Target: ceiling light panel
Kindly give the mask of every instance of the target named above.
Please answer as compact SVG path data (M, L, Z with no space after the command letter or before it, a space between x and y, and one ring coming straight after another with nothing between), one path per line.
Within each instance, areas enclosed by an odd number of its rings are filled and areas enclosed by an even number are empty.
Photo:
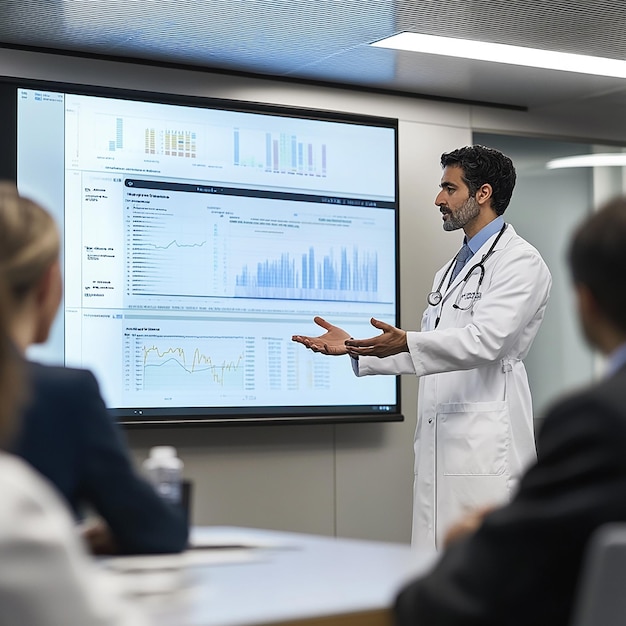
M592 56L537 49L511 45L429 35L407 32L403 32L373 43L372 46L392 49L402 51L415 52L506 64L618 78L626 78L626 61Z

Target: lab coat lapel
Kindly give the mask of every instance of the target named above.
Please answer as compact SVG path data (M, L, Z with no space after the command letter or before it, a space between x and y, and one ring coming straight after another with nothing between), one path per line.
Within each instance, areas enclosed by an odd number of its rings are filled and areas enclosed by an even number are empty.
M499 233L494 233L472 257L470 257L465 265L448 287L444 289L442 302L448 298L455 292L457 288L464 280L469 269L479 262L482 257L486 254ZM515 232L511 224L508 224L506 229L495 248L494 251L499 250L506 246ZM485 262L489 263L491 257Z

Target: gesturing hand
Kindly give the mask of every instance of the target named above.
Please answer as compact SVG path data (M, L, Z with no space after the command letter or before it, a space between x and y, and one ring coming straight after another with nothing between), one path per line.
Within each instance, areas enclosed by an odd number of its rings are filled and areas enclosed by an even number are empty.
M327 331L318 337L313 337L298 335L293 335L292 340L302 344L313 351L329 355L343 355L347 354L345 342L350 336L347 332L340 328L331 324L319 316L315 316L313 321Z
M446 533L444 539L444 547L448 547L450 544L471 534L477 530L483 522L485 517L490 513L496 509L496 506L484 506L467 513L449 528Z
M372 338L366 339L347 339L345 343L347 353L356 358L363 356L388 357L403 352L408 352L408 348L406 336L406 331L395 327L371 317L370 323L377 329L382 330L382 334Z
M78 528L79 532L92 554L99 555L110 555L117 554L119 551L117 544L107 524L98 518L97 520L91 521L81 524Z

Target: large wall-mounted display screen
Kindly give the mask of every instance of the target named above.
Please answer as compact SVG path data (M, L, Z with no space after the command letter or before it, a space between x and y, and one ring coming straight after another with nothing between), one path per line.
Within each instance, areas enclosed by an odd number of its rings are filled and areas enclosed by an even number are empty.
M291 341L291 334L321 334L311 319L319 314L360 338L377 334L368 322L371 316L398 325L398 206L397 121L147 93L26 83L2 85L2 99L14 98L16 151L15 174L20 192L42 203L55 215L63 236L64 302L49 343L31 352L32 358L92 369L111 413L121 422L137 424L212 422L401 420L397 377L356 378L347 357L329 357L313 353Z

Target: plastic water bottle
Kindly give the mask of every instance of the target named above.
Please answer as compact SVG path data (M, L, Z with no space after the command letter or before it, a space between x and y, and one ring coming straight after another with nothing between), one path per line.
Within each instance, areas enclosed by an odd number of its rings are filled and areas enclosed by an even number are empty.
M183 463L177 456L176 449L172 446L155 446L150 449L149 456L143 463L143 468L148 480L154 487L159 495L168 502L174 505L181 505L181 499Z

